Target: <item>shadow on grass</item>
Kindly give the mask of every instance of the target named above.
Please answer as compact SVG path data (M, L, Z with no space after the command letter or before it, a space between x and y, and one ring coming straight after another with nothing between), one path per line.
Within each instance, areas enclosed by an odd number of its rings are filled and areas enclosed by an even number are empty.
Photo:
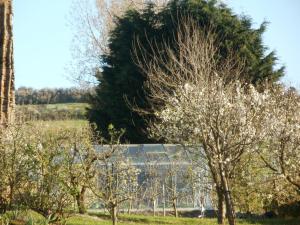
M164 225L162 224L169 225L182 225L201 224L205 225L210 224L217 224L216 220L210 219L185 218L183 217L178 218L168 217L158 217L138 215L130 214L132 215L126 214L120 214L119 219L122 222L136 224L134 223L141 224L157 224ZM300 218L296 219L278 219L280 218L272 219L256 219L250 218L252 219L238 219L237 222L238 225L294 225L300 225ZM106 220L110 220L110 215L103 213L89 213L89 215L98 217Z
M124 214L120 214L118 218L119 218L119 220L123 222L140 223L148 224L152 223L167 224L174 224L173 222L169 222L165 220L168 218L155 217L135 215ZM99 213L89 213L89 215L94 216L96 216L103 219L110 220L111 218L109 214Z
M300 225L300 218L296 219L282 219L278 218L274 219L270 219L266 218L268 219L240 219L237 221L241 224L247 224L266 225Z

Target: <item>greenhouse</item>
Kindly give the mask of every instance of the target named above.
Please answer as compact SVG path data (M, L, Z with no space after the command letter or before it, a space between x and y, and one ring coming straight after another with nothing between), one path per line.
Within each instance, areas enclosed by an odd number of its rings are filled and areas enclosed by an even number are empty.
M184 147L180 145L168 144L131 144L127 145L121 145L117 146L122 154L123 160L139 170L137 181L140 190L135 199L137 199L133 205L133 210L154 210L159 211L172 210L175 204L179 211L190 210L212 210L212 185L208 176L207 168L202 162L203 166L198 166L202 163L195 163L195 152L201 152L201 148L197 149ZM96 146L97 152L104 152L112 147L108 145Z

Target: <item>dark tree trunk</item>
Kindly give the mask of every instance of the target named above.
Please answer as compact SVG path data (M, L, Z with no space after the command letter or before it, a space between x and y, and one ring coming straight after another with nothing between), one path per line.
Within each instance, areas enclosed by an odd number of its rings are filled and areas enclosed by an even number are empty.
M86 189L87 188L83 187L80 192L76 195L76 203L77 201L78 210L80 214L84 214L86 213L85 202L85 195Z
M13 122L14 118L14 107L15 103L14 88L14 71L13 48L13 38L12 19L13 13L12 4L12 0L0 0L0 55L1 53L0 60L0 121L1 125L6 125L9 123Z
M217 216L218 220L218 224L225 224L226 211L225 206L224 195L222 189L219 187L216 188L218 199L218 214Z

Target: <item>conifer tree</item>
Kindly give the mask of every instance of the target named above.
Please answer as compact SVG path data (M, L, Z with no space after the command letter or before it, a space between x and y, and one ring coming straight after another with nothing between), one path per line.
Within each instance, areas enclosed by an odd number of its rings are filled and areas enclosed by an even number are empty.
M244 70L248 77L241 77L246 83L258 84L267 80L272 82L278 80L284 73L284 67L276 69L277 58L274 51L268 52L262 40L262 35L266 29L267 23L262 23L258 29L252 27L251 18L234 14L230 8L223 4L216 3L218 1L190 0L172 0L163 8L159 10L152 4L139 11L132 9L126 12L123 17L117 19L117 24L115 29L111 32L109 42L109 53L103 56L104 64L96 75L99 82L95 97L91 99L91 108L89 111L89 118L91 122L95 122L105 136L108 124L112 123L118 128L126 128L126 133L123 139L133 143L146 143L158 141L149 139L146 126L145 117L135 112L128 106L128 102L135 102L139 107L147 109L149 106L143 86L146 79L142 72L136 64L132 54L137 38L148 53L154 45L156 50L166 42L170 43L175 42L174 35L183 17L188 16L197 22L199 29L205 29L210 26L215 32L216 38L220 43L220 53L219 57L226 57L230 52L234 51L238 61L243 60L245 63ZM154 118L153 115L148 115L149 119Z

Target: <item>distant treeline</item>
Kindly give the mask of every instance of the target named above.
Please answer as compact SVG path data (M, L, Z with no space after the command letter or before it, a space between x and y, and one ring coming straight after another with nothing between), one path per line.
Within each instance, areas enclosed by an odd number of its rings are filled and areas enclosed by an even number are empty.
M21 87L16 90L16 104L20 105L37 104L45 104L68 103L87 103L88 101L89 96L93 89L66 88L50 88L36 89L28 87Z

